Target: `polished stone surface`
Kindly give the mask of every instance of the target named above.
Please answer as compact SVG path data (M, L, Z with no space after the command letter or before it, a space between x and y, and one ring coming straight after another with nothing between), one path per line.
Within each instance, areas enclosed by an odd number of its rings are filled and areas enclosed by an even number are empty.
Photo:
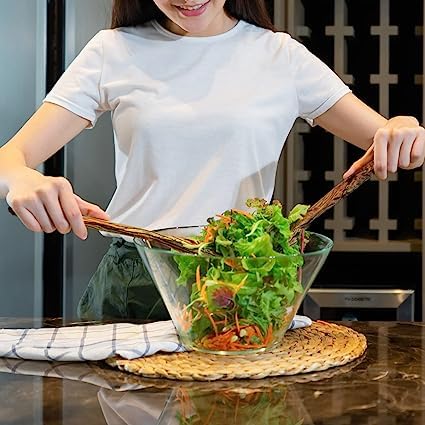
M229 425L236 424L269 425L366 425L425 424L425 323L368 322L343 323L367 335L368 349L364 356L351 364L319 373L251 381L235 381L204 383L191 383L143 379L111 369L103 364L69 363L55 363L0 359L0 424L17 425L101 424L114 425L149 425L188 424ZM19 327L30 326L31 321L0 320L0 327ZM61 324L56 319L42 323L51 326Z

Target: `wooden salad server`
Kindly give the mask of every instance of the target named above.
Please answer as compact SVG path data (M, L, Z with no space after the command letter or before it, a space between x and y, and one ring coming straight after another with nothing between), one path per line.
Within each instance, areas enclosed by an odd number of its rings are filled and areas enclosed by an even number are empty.
M332 189L309 208L305 216L300 220L295 223L292 229L293 234L290 242L295 242L302 231L306 229L313 221L335 205L365 182L370 179L373 174L374 167L373 160L367 163L354 174L343 180ZM190 239L171 236L148 230L142 228L119 224L108 221L85 216L83 218L86 226L102 231L144 239L154 245L182 252L193 253L197 248L197 244ZM207 255L213 255L209 251Z
M173 249L180 252L189 253L194 253L199 245L191 239L168 235L138 227L115 223L110 221L99 219L88 216L83 216L83 221L87 227L114 234L140 238L155 246L168 249ZM309 208L305 216L294 224L293 229L293 235L291 239L291 243L295 242L302 231L306 229L313 221L348 195L373 176L374 165L372 160L364 165L358 172L343 180L332 189ZM203 252L208 255L215 255L212 250L204 250ZM9 212L15 215L14 211L9 206Z
M302 230L304 230L309 227L311 223L329 209L336 205L339 201L347 196L372 177L374 170L374 162L371 160L360 168L356 173L343 180L322 197L308 209L304 217L295 223L292 228L293 234L291 242L295 241L298 237Z
M123 235L142 239L155 246L168 249L173 249L180 252L193 253L197 248L197 243L191 239L162 234L156 231L153 231L138 227L115 223L110 221L95 218L88 216L83 216L83 220L86 226L97 230L119 235Z

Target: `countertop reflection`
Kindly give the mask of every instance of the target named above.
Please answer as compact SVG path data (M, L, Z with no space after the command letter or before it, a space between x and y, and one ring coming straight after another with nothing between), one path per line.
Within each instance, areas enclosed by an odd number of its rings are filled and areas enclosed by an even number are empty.
M204 383L146 379L115 370L102 363L55 363L15 360L0 358L0 423L11 425L41 424L46 425L72 424L143 425L193 424L224 425L238 424L267 425L300 425L403 424L425 424L425 323L375 322L347 322L343 323L366 335L369 348L362 358L350 364L323 372L289 377ZM31 326L28 322L11 319L0 319L0 327L18 327ZM58 324L57 320L43 321L44 326Z

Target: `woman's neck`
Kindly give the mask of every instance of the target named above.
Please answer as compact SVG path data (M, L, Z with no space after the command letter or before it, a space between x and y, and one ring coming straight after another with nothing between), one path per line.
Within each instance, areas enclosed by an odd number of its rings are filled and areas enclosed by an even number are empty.
M235 18L231 17L224 13L216 17L207 27L203 28L198 31L191 32L181 27L170 19L165 17L161 23L167 30L178 35L184 36L201 37L205 37L217 35L224 33L232 29L236 25L237 21Z

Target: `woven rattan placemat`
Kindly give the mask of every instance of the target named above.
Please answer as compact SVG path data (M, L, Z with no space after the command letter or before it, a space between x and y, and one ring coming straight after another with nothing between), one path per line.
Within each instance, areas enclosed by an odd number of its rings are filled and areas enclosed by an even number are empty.
M253 355L223 356L192 352L166 354L160 354L133 360L128 360L117 357L106 360L109 365L134 374L151 378L163 378L188 381L205 381L243 379L259 379L267 377L290 375L321 371L334 367L344 365L358 358L365 352L367 345L365 336L345 326L315 320L311 326L287 332L283 341L280 346L268 352Z

